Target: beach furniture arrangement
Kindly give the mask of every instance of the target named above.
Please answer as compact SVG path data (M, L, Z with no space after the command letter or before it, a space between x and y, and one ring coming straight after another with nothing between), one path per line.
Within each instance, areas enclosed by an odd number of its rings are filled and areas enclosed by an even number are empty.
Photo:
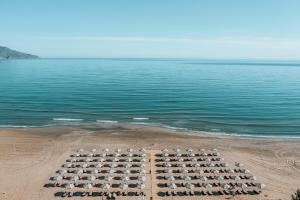
M64 197L105 197L105 199L117 199L120 197L132 197L130 198L140 197L136 199L145 199L149 189L145 186L149 175L149 169L148 165L149 161L147 157L145 149L141 149L137 150L129 149L124 150L118 149L111 151L107 149L86 151L81 148L69 157L59 170L57 170L56 175L50 178L51 182L45 186L55 188L55 196Z
M234 196L239 195L255 195L260 194L265 185L260 183L256 182L256 177L251 174L241 163L235 163L234 167L230 168L218 151L215 149L210 150L200 149L195 150L190 148L184 149L174 148L176 149L164 149L157 153L155 159L157 184L158 188L157 196L164 198L170 197L203 196L219 196L230 195Z
M227 164L224 159L216 149L206 150L205 149L179 148L157 150L133 149L129 148L124 150L118 149L111 150L106 148L101 150L93 149L89 151L79 149L69 156L56 173L45 186L49 188L54 188L54 194L58 197L100 197L100 199L180 199L184 198L193 199L214 197L242 196L259 195L262 191L265 185L256 181L256 177L240 163L236 163L232 168Z

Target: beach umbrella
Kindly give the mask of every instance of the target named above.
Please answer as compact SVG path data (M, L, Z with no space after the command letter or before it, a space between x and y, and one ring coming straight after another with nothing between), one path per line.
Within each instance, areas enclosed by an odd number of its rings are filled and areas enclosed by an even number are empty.
M129 153L128 152L127 157L133 157L133 153Z
M188 148L186 151L190 153L194 151L193 150L192 148Z
M175 148L174 150L177 154L178 153L181 151L179 148Z
M87 183L83 185L83 188L88 189L89 189L93 188L93 185L89 183Z
M68 162L77 162L77 159L73 158L71 159L65 160Z
M212 185L210 184L205 184L205 188L212 188Z
M106 161L106 158L101 157L97 159L97 162L102 162Z
M171 160L167 157L165 157L164 156L163 161L168 162Z
M200 164L199 163L195 163L194 162L193 167L198 167L196 168L200 167Z
M82 169L78 169L73 172L76 174L82 174L83 172L83 170Z
M88 166L85 162L84 164L81 164L80 167L82 168L86 168Z
M237 167L243 167L243 164L241 163L236 162L235 165Z
M143 148L138 151L145 153L147 151Z
M94 167L99 168L103 167L102 166L102 164L98 164Z
M191 152L187 155L190 157L194 157L195 155L195 154Z
M139 161L141 162L145 162L146 160L147 159L143 158Z
M178 164L178 167L186 167L186 164Z
M184 159L183 158L179 158L178 161L180 162L184 162Z
M128 185L126 184L121 184L118 186L122 189L127 189L128 187Z
M172 170L173 169L168 168L164 169L164 172L167 173L172 173L174 171Z
M221 176L217 176L216 175L215 180L221 181L225 179Z
M240 186L243 190L247 189L249 187L244 183L243 182Z
M256 185L259 189L263 189L267 186L266 185L261 183L257 183Z
M199 180L205 181L209 180L206 178L208 177L202 176L198 178L200 179Z
M145 184L139 184L136 186L140 189L141 189L145 188Z
M232 169L228 170L228 172L232 174L233 172L234 174L234 170Z
M72 157L80 157L81 154L79 153L74 153L76 154L72 154Z
M251 180L256 180L256 177L254 176L249 176L248 178Z
M225 190L229 190L230 188L231 187L227 184L222 184L221 187Z
M146 157L146 155L147 154L143 153L139 156L144 157Z
M139 173L142 174L146 174L146 171L144 170L140 170Z
M170 181L174 181L175 180L174 176L166 176L166 179Z
M91 174L98 174L98 170L96 169L95 169L91 171Z
M145 164L141 164L137 166L139 166L139 168L145 168Z
M191 179L191 177L186 175L182 177L184 178L183 179L187 181L190 181Z
M77 176L72 176L69 178L69 180L74 181L80 180L79 179L79 177Z
M115 170L111 169L109 170L109 174L111 174L115 173Z
M197 168L196 171L196 173L200 174L204 174L204 172L201 168Z
M228 167L229 165L228 164L224 162L225 163L221 163L219 164L223 167Z
M62 175L67 173L67 170L63 169L59 170L58 169L58 173Z
M128 148L127 151L128 152L132 153L133 151L133 149L132 148Z
M109 149L107 148L105 148L101 151L105 152L109 152Z
M165 152L165 153L169 151L167 148L165 148L161 150L163 151L161 152Z
M190 183L186 183L185 187L189 189L194 189L195 187L196 186Z
M86 156L93 157L95 155L92 153L90 153Z
M93 152L94 152L98 151L95 149L90 150Z
M168 157L170 155L167 153L163 153L163 157Z
M124 169L123 174L130 174L131 173L130 170L125 170Z
M113 157L113 162L118 162L119 160L119 158L115 157L114 159Z
M144 176L139 176L138 179L140 181L144 181L142 182L146 181L146 177Z
M114 155L112 156L119 157L120 155L120 154L116 152L112 154Z
M63 167L68 168L72 167L72 164L68 163L66 164L64 164Z
M109 189L110 188L110 184L106 183L104 184L102 184L101 187L103 189Z
M106 157L108 155L105 153L100 153L100 157Z
M180 153L176 153L175 156L180 157L183 155Z
M63 187L69 189L70 189L74 188L74 184L70 183L66 183L68 184L64 184Z
M133 159L131 158L126 158L125 161L128 162L132 162Z
M111 168L114 168L118 166L115 164L109 164L110 169Z
M186 169L180 169L179 172L182 173L188 173L188 170Z
M81 148L82 149L78 149L77 152L81 152L85 151Z
M117 153L120 153L121 151L120 147L119 149L118 147L116 150Z
M164 163L163 166L166 167L170 167L173 166L169 163Z
M219 170L215 169L211 171L215 174L219 174Z
M197 158L192 158L191 162L192 161L193 162L197 162Z
M105 179L106 181L110 181L114 178L111 176L105 176L104 180Z
M213 149L211 150L215 152L219 151L215 148Z
M88 175L87 180L92 181L96 180L96 177L94 176L89 176Z
M83 161L87 162L91 162L92 160L92 159L88 157L89 158L87 158Z
M201 152L205 152L205 149L201 148L203 149L200 149Z
M120 180L125 181L129 181L130 180L128 176L124 176L120 178L122 179Z
M53 177L52 176L52 180L57 181L62 180L64 178L60 175L58 175Z
M132 165L127 163L126 165L125 163L125 168L129 168L133 166Z
M172 189L176 189L177 187L177 185L173 183L167 185L168 187L168 188Z

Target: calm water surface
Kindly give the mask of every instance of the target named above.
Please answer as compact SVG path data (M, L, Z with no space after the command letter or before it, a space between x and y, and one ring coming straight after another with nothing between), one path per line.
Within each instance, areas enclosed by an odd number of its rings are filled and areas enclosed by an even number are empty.
M69 123L115 123L119 122L132 123L144 123L169 127L206 131L220 133L262 136L292 136L300 137L300 62L267 61L237 61L142 59L42 59L38 60L0 60L0 127L15 126L39 126Z

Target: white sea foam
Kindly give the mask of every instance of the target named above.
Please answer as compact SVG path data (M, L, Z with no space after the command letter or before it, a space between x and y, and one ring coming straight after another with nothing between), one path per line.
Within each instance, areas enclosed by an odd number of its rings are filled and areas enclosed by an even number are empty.
M114 124L118 123L118 121L108 120L96 120L97 123L107 123Z
M71 121L69 122L75 121L73 122L83 121L83 119L79 119L69 118L53 118L54 121Z
M33 127L35 126L31 126L19 125L0 125L0 128L26 128Z
M149 120L149 118L145 117L137 117L133 118L133 120Z

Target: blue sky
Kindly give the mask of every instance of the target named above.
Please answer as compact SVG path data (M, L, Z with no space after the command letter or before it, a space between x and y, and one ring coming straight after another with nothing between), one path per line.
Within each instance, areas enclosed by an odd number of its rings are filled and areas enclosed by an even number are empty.
M300 0L294 0L198 0L105 0L53 0L49 1L37 0L18 1L14 0L0 0L0 44L16 49L33 53L45 57L136 57L201 58L238 58L281 59L300 59Z

